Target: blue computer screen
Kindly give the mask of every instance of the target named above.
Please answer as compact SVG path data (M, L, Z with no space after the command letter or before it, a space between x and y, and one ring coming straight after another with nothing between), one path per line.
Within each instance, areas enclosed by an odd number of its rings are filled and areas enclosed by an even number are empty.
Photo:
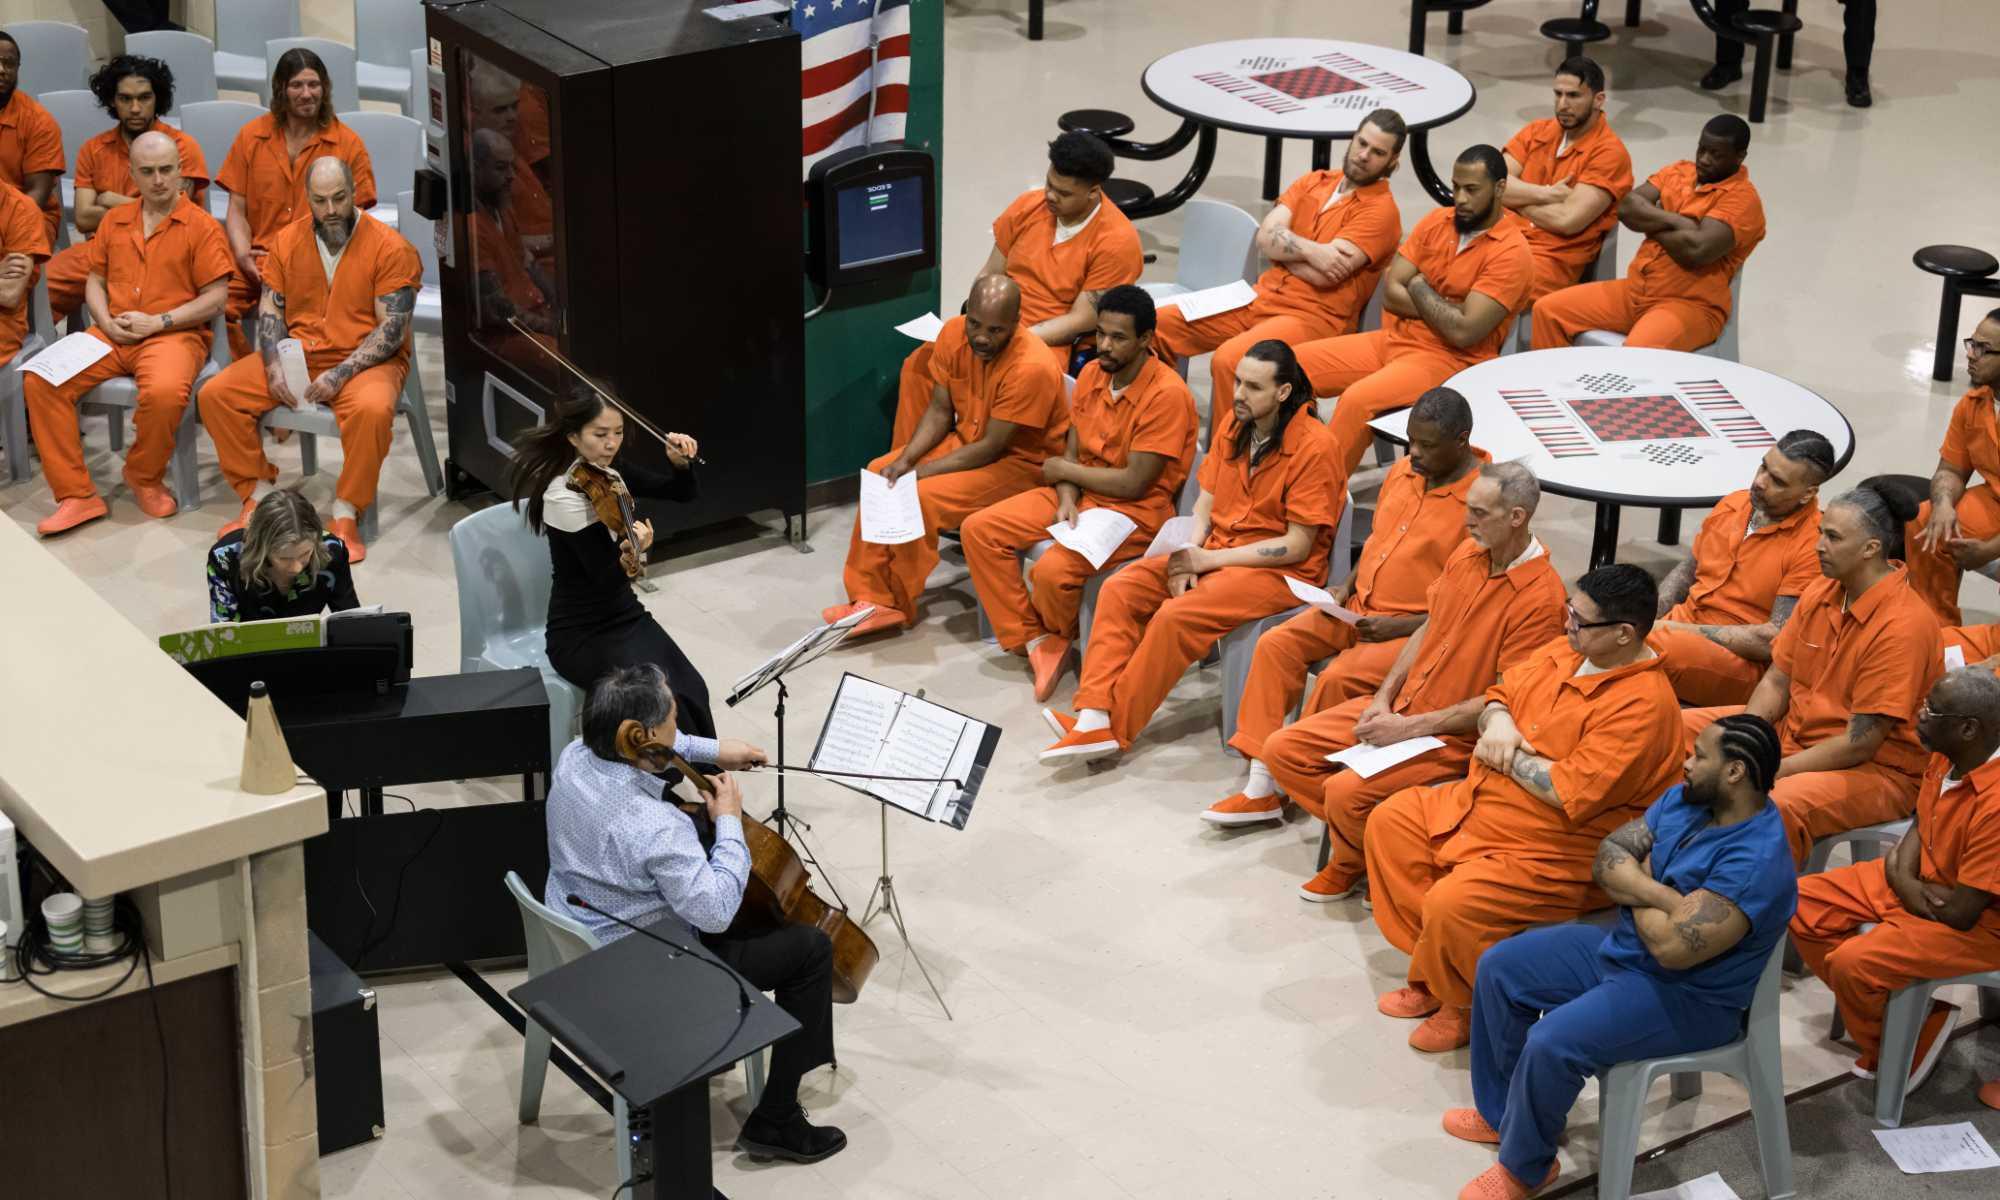
M840 269L850 269L923 253L925 248L923 179L913 176L858 184L841 189L836 196L837 263Z

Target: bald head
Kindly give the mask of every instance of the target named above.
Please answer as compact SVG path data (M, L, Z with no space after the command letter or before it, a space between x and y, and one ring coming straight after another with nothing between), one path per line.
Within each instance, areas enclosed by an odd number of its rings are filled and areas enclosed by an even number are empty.
M983 275L975 280L968 297L964 319L964 329L971 351L982 360L992 360L1004 350L1018 326L1020 303L1019 287L1005 274Z
M470 73L468 90L471 110L471 123L475 129L492 130L511 139L518 121L518 110L521 81L513 75L489 64L481 64Z
M172 207L181 191L180 158L178 145L167 135L158 131L148 131L134 139L129 149L129 165L141 199L148 209L157 213Z
M501 207L513 182L514 154L511 142L500 132L489 129L474 130L471 141L474 189L480 203L493 208Z
M343 186L351 191L353 184L351 169L345 161L335 156L328 155L315 158L308 167L307 184L309 189L331 188L337 186Z
M1968 666L1946 673L1931 688L1924 707L1917 713L1917 733L1925 746L1952 759L1955 765L1964 770L1991 757L2000 745L2000 677L1984 666Z
M344 248L352 234L357 218L351 169L343 160L332 156L322 156L312 161L308 168L306 183L307 198L317 235L331 253L337 253Z

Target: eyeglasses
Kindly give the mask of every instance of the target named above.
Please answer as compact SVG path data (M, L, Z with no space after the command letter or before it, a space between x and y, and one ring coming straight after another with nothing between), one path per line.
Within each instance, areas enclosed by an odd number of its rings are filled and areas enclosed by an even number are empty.
M1921 721L1930 718L1961 719L1977 719L1971 714L1956 714L1937 711L1931 708L1927 700L1921 702L1916 714L1917 720Z
M1990 346L1980 342L1973 338L1965 338L1962 343L1963 348L1969 358L1982 358L1987 355L2000 353L2000 347Z
M1573 605L1566 605L1565 609L1566 625L1569 629L1582 630L1615 626L1629 623L1622 621L1608 621L1586 622L1581 621L1578 612Z

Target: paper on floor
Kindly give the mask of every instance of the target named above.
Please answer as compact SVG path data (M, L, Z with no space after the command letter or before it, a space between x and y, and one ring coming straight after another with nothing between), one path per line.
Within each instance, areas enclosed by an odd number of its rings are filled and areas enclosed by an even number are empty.
M1256 299L1255 288L1249 283L1239 279L1219 286L1188 292L1171 298L1167 303L1177 307L1186 321L1193 322L1248 306Z
M913 474L902 475L893 486L878 473L864 468L860 474L860 519L862 540L871 544L891 545L904 544L921 538L925 531L918 495L917 480Z
M1908 1174L1950 1172L2000 1167L2000 1156L1969 1121L1945 1125L1873 1130L1874 1135L1899 1169Z
M1740 1200L1739 1196L1722 1178L1719 1173L1712 1173L1667 1189L1632 1195L1629 1200Z
M36 374L53 386L60 386L111 352L112 346L87 332L77 332L61 338L18 366L18 370Z
M1421 736L1379 747L1363 743L1326 755L1327 761L1345 766L1363 778L1370 778L1392 767L1440 747L1445 743L1433 736Z
M896 331L917 340L925 342L934 342L941 331L943 322L935 312L927 312L921 316L896 326Z
M1136 523L1124 513L1108 508L1093 508L1080 513L1075 527L1060 519L1048 527L1049 534L1057 542L1084 557L1094 570L1101 570L1108 559L1124 542L1136 527Z
M1303 603L1346 623L1352 625L1358 622L1360 615L1334 601L1330 593L1325 590L1303 582L1290 575L1285 580L1293 595Z

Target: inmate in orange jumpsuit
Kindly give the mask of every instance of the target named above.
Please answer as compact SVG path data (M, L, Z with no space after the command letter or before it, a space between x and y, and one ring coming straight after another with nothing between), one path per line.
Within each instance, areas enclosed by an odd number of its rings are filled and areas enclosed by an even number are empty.
M1078 509L1110 508L1133 518L1136 527L1104 566L1108 570L1143 553L1162 524L1172 515L1196 448L1197 417L1191 393L1178 374L1156 359L1146 359L1131 383L1117 393L1097 360L1084 364L1069 409L1082 467L1123 469L1134 452L1159 454L1168 461L1145 495L1127 501L1084 492ZM1055 486L1042 486L994 504L968 516L961 527L962 545L979 600L1002 648L1017 652L1045 633L1075 639L1084 584L1097 572L1083 556L1059 544L1050 546L1032 566L1032 591L1024 584L1018 554L1049 537L1047 530L1057 519L1059 499Z
M1520 167L1517 177L1527 183L1544 186L1561 182L1598 188L1610 196L1610 203L1599 217L1575 235L1563 235L1530 223L1526 235L1535 253L1536 277L1531 302L1574 283L1599 255L1605 236L1616 226L1618 204L1634 184L1629 150L1600 113L1589 131L1576 141L1567 141L1567 132L1552 116L1525 125L1507 144L1503 153Z
M96 495L83 456L76 402L100 382L125 375L135 378L138 396L134 438L123 469L128 483L158 487L175 446L177 430L194 381L210 350L211 326L205 323L160 332L133 345L117 346L96 326L88 333L111 346L111 352L58 387L33 374L22 374L29 419L48 483L55 500L86 499ZM112 208L83 250L88 256L87 273L103 277L110 317L130 311L159 315L192 301L203 287L230 274L232 263L221 228L198 204L182 196L149 237L144 236L143 201Z
M1079 294L1137 282L1143 270L1143 252L1135 227L1120 209L1106 198L1075 232L1058 242L1059 230L1040 187L1022 193L993 222L994 245L1006 258L1005 274L1020 288L1020 321L1028 327L1069 314ZM898 404L892 432L893 444L901 446L912 436L930 400L929 358L934 346L922 344L906 358L899 381ZM1069 358L1068 348L1058 348L1058 359L1066 371Z
M1845 770L1808 772L1781 777L1771 791L1798 862L1803 865L1815 840L1839 832L1908 817L1927 757L1913 730L1915 711L1942 672L1942 644L1936 620L1898 568L1847 607L1840 582L1824 578L1805 590L1793 614L1772 644L1773 665L1789 676L1789 706L1778 727L1787 758L1833 737L1844 737L1854 713L1888 716L1895 724L1871 761ZM1689 709L1683 714L1686 745L1709 724L1741 707Z
M2000 623L1987 625L1950 627L1940 630L1941 641L1946 648L1957 646L1961 651L1966 665L1977 665L2000 654Z
M1874 1064L1879 1050L1884 1012L1891 992L1917 981L2000 969L2000 899L1987 907L1971 930L1962 931L1909 912L1887 881L1885 861L1877 859L1800 878L1799 906L1790 928L1802 958L1835 994L1840 1014L1865 1063ZM1920 838L1920 879L1949 889L1961 885L2000 895L2000 759L1990 760L1956 781L1949 778L1950 760L1936 754L1931 760L1916 801L1914 835Z
M1413 956L1407 979L1451 1007L1469 1008L1477 959L1486 948L1525 927L1570 919L1609 903L1591 876L1601 838L1642 812L1681 776L1683 758L1677 706L1657 655L1606 672L1577 676L1587 660L1564 642L1556 640L1507 673L1486 694L1506 706L1521 733L1540 755L1553 761L1550 775L1561 809L1538 800L1507 775L1493 772L1475 759L1463 781L1400 791L1377 807L1366 824L1365 855L1375 921L1389 942Z
M1429 592L1427 617L1415 658L1389 709L1400 716L1437 712L1484 693L1499 676L1563 634L1566 590L1549 557L1537 541L1522 559L1495 574L1489 553L1471 540L1462 542ZM1296 804L1329 823L1331 855L1321 877L1341 882L1330 891L1340 891L1364 870L1364 831L1369 814L1385 799L1404 789L1465 778L1476 739L1450 735L1443 746L1367 778L1329 763L1324 756L1356 745L1355 723L1376 697L1370 692L1305 717L1268 738L1263 755L1274 778Z
M1692 624L1759 625L1768 621L1777 598L1785 596L1797 597L1822 577L1817 557L1819 506L1812 500L1784 519L1747 533L1754 506L1747 488L1725 497L1704 521L1692 545L1697 574L1687 597L1671 609L1664 619ZM1682 703L1697 706L1741 705L1747 701L1768 664L1747 659L1697 633L1655 628L1648 643L1666 658L1665 669Z
M1290 229L1296 236L1321 244L1344 238L1367 256L1367 265L1333 288L1320 289L1280 264L1273 264L1257 279L1257 299L1248 306L1190 323L1171 301L1160 306L1155 351L1170 361L1212 351L1212 411L1227 408L1234 393L1236 367L1247 350L1259 340L1276 339L1296 347L1311 341L1353 333L1402 237L1401 216L1386 179L1347 191L1344 173L1336 169L1309 172L1293 182L1277 202L1291 211Z
M129 153L130 141L122 137L122 126L115 126L86 141L78 150L74 172L74 187L132 197L130 204L138 205L138 186L130 171ZM47 265L47 295L53 320L62 322L83 304L85 280L91 270L85 245L74 245L54 255ZM160 132L173 138L179 150L182 181L195 183L191 198L201 206L210 175L199 145L191 136L157 119L147 132Z
M27 255L35 262L20 300L12 309L0 308L0 368L4 368L12 359L29 333L32 288L37 273L50 256L50 250L40 212L26 195L9 184L0 183L0 259L16 253ZM26 454L25 447L11 452Z
M311 212L305 196L305 178L311 163L321 157L336 157L346 164L353 176L353 201L358 208L370 208L378 201L371 162L362 138L335 117L313 134L296 156L288 154L285 127L268 112L245 125L237 135L215 181L219 187L245 200L253 256L261 266L280 231ZM250 353L250 346L238 323L255 308L262 288L238 270L232 279L226 314L232 354L239 359Z
M344 361L377 326L375 299L422 283L418 253L399 234L366 213L357 213L353 235L338 261L332 281L327 280L310 215L293 222L274 237L263 268L266 285L285 298L283 318L290 334L301 342L313 378ZM390 445L397 402L409 365L410 345L408 335L392 357L353 375L330 402L340 431L344 457L335 495L361 513L373 503L381 465ZM202 422L216 444L224 477L242 500L251 499L258 483L275 480L278 471L264 456L258 420L279 402L270 397L262 358L255 354L237 359L204 386L200 395Z
M1427 593L1464 537L1466 496L1477 477L1477 464L1491 457L1479 451L1460 480L1432 489L1406 457L1395 461L1381 484L1371 535L1363 545L1347 607L1366 616L1418 615L1426 612ZM1335 655L1318 679L1306 712L1317 712L1354 696L1371 695L1388 674L1408 637L1362 643L1353 626L1309 607L1259 638L1237 713L1236 731L1228 744L1248 758L1262 758L1265 740L1279 730L1301 699L1308 670L1319 661Z
M479 338L500 355L537 377L545 374L554 364L548 355L527 343L529 338L553 349L553 338L539 331L523 336L507 321L507 315L518 315L526 325L531 314L547 314L552 304L528 269L529 253L509 204L497 210L476 204L470 221L475 271L492 276L492 285L516 312L481 312Z
M1076 709L1105 709L1121 749L1127 749L1189 666L1223 636L1244 623L1295 607L1297 602L1285 581L1288 576L1320 586L1326 581L1333 535L1345 500L1346 478L1326 429L1307 405L1294 413L1277 443L1252 472L1247 451L1241 458L1234 453L1235 420L1226 421L1199 474L1201 489L1210 495L1210 529L1203 548L1215 550L1236 548L1284 535L1291 523L1314 528L1312 547L1304 560L1282 568L1233 566L1207 572L1178 597L1170 597L1166 570L1170 555L1143 558L1108 578L1102 589L1074 703Z
M1494 226L1460 249L1453 208L1438 208L1421 219L1400 249L1400 257L1408 259L1443 298L1459 304L1475 291L1501 304L1508 314L1485 339L1464 350L1450 346L1425 321L1384 312L1383 329L1312 341L1294 349L1318 396L1339 395L1330 423L1346 472L1353 472L1373 438L1366 422L1385 412L1412 405L1423 392L1441 384L1462 369L1499 354L1514 318L1526 305L1534 282L1534 254L1525 234L1529 224L1514 213L1504 212Z
M1996 420L1996 403L1993 388L1980 387L1969 390L1955 406L1938 456L1968 477L1976 473L1982 482L1966 487L1955 507L1961 536L1977 539L2000 537L2000 498L1995 495L1991 480L2000 479L2000 420ZM1921 534L1931 515L1931 505L1927 499L1905 533L1910 582L1946 625L1958 625L1963 620L1958 602L1961 572L1943 540L1927 553L1922 547Z
M36 99L17 88L9 102L0 109L0 180L26 192L27 175L50 172L61 175L68 169L59 124ZM57 237L61 213L61 186L57 180L41 208L47 242L52 248Z
M1714 218L1734 231L1734 246L1718 260L1692 270L1674 261L1653 235L1645 238L1622 279L1579 284L1548 296L1535 306L1532 328L1533 349L1568 347L1584 330L1603 329L1626 334L1626 346L1695 351L1715 341L1727 319L1731 306L1730 283L1766 233L1765 214L1746 167L1715 184L1697 184L1694 163L1686 159L1663 168L1647 181L1658 189L1660 208L1695 219Z
M954 412L954 428L919 462L928 462L980 440L992 420L1018 425L1013 441L994 462L982 467L918 478L913 473L897 481L896 487L916 486L925 525L924 537L897 546L864 542L858 512L843 576L849 599L902 613L906 623L913 621L925 582L938 560L938 530L961 526L974 513L1039 485L1043 459L1064 453L1070 424L1057 352L1034 336L1023 321L994 360L985 363L972 353L961 316L944 323L930 360L933 381L948 388ZM901 444L868 465L877 472L901 456Z

